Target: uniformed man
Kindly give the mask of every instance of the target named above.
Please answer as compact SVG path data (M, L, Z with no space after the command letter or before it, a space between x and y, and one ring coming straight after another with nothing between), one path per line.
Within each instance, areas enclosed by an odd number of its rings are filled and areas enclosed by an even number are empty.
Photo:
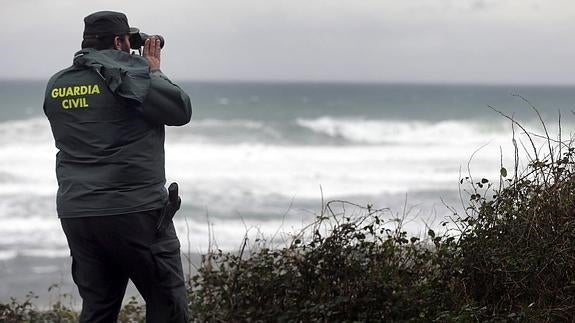
M139 31L130 27L124 13L105 11L92 14L85 18L82 48L73 58L73 65L55 74L48 82L43 109L49 120L58 152L56 156L56 173L59 186L57 194L57 211L71 251L72 259L72 277L83 299L80 322L116 322L128 281L131 279L146 302L147 322L183 322L188 321L186 291L180 256L180 245L170 216L164 216L169 200L165 185L164 154L164 126L183 126L191 119L191 102L187 94L160 72L161 46L157 36L145 41L142 56L130 54L129 34Z

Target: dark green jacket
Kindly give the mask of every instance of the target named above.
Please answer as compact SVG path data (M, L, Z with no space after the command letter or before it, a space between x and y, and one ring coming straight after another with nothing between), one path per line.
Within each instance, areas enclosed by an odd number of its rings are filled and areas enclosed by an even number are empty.
M159 71L149 73L147 61L142 57L115 50L101 50L85 49L76 53L72 66L54 75L48 82L43 107L51 126L58 152L56 156L56 173L59 186L57 196L57 211L60 218L114 215L161 208L167 199L164 164L164 126L180 126L188 123L191 117L191 103L188 95Z

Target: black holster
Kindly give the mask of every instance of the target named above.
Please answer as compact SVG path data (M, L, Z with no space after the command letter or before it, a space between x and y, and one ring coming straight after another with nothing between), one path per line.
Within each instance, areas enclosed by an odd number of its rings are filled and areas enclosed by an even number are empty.
M178 183L174 182L169 185L168 191L168 201L162 209L162 211L156 227L156 232L161 232L165 227L173 218L178 210L180 209L181 203L181 199L178 194Z

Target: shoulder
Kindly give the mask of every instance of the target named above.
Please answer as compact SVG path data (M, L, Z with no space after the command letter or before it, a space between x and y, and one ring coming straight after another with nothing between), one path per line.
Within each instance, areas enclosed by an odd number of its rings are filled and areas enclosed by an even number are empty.
M46 87L46 91L47 91L52 88L57 81L64 75L68 72L72 71L74 68L74 66L73 65L63 69L51 76L47 83Z
M59 71L51 76L48 82L48 83L52 82L60 77L67 72L72 70L73 68L73 66L69 66L71 67L68 67Z

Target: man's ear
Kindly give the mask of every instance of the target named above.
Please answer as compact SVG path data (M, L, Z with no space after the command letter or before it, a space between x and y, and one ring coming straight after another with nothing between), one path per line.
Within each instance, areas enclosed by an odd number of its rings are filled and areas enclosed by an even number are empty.
M122 41L120 37L119 36L115 36L114 41L114 49L119 50L123 49L122 48Z

